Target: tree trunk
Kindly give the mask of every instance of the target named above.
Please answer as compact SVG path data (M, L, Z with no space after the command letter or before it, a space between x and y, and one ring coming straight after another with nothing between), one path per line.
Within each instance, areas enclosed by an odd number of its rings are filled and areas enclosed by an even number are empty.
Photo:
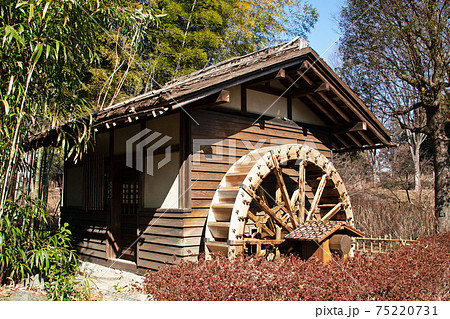
M41 183L42 169L42 165L44 153L44 149L42 148L38 150L38 156L37 160L36 173L34 183L34 198L36 199L40 199L40 194L41 186L40 188Z
M367 152L369 160L370 165L372 170L372 182L375 184L380 182L380 180L377 167L377 150L375 149L373 150L368 150Z
M416 143L410 147L413 162L414 168L414 190L419 193L422 189L421 184L421 180L420 159L420 144Z
M433 127L435 128L432 132L432 139L434 151L434 162L435 184L435 211L438 223L437 227L439 232L446 232L450 231L450 123L449 118L450 112L446 112L443 110L434 114L434 123Z

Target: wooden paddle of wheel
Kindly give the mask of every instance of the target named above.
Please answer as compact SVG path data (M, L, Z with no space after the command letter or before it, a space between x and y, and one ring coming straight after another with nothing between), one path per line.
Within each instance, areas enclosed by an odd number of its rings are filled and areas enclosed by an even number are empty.
M285 241L284 236L306 221L315 220L327 221L331 220L344 221L349 225L353 225L353 216L349 198L343 182L330 161L316 150L304 145L290 144L263 148L253 151L239 159L228 171L219 184L212 201L208 215L205 236L205 249L206 257L215 252L222 252L231 257L241 252L258 255L265 255L271 259L279 255Z

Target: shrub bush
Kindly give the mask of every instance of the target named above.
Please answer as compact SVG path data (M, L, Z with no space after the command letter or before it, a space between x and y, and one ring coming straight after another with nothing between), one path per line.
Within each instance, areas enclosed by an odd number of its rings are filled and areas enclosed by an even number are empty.
M44 282L44 287L48 297L53 300L88 299L88 290L84 289L78 291L74 289L76 283L75 276L78 270L77 261L77 256L71 248L71 234L66 224L55 230L50 229L44 203L24 196L13 202L7 202L2 216L0 220L0 284L8 282L19 283L25 280L29 280L36 275Z
M164 266L157 272L150 272L146 274L143 290L157 300L319 300L323 301L334 300L448 300L450 296L450 272L448 265L450 254L450 234L422 238L418 244L403 246L392 253L372 255L362 254L352 258L344 259L336 258L326 266L315 259L304 261L295 256L287 256L271 263L265 259L242 256L231 262L223 256L216 256L213 260L194 262L183 261L176 265Z

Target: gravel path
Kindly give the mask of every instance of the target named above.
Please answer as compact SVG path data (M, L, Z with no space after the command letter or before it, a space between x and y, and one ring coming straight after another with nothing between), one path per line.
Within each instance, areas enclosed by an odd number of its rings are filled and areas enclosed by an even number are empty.
M81 262L80 269L85 276L80 278L89 278L91 289L94 293L103 295L101 300L106 301L143 301L148 300L147 295L140 293L139 288L143 281L144 277L131 273L98 265L90 262Z

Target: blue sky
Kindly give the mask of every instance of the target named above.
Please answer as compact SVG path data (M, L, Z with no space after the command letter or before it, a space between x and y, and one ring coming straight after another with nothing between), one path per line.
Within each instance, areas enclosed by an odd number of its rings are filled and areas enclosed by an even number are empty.
M336 57L337 44L334 42L339 38L338 27L336 19L339 15L340 9L344 4L345 0L308 0L308 2L318 10L319 18L314 28L308 37L308 43L331 67L335 67L337 62Z

